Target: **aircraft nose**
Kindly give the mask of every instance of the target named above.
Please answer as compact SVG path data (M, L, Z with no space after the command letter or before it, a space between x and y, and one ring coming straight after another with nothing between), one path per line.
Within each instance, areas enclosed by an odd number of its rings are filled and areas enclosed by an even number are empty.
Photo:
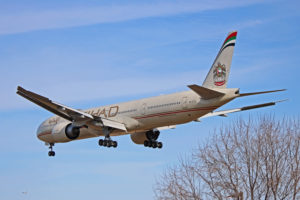
M51 139L52 135L51 134L51 130L53 129L49 128L48 127L50 126L45 126L45 122L44 122L38 127L37 132L37 138L42 141L47 142L49 142Z
M44 124L40 124L36 132L37 138L41 140L42 132L42 125Z

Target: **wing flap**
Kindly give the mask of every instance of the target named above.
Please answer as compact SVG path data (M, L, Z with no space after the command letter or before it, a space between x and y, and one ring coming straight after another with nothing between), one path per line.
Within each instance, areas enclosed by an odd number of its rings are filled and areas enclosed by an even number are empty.
M211 89L210 89L194 84L192 85L188 85L189 88L199 95L204 99L210 99L222 96L225 94Z
M127 133L127 130L124 124L119 122L113 121L108 119L102 118L101 120L104 126L110 127L126 131Z

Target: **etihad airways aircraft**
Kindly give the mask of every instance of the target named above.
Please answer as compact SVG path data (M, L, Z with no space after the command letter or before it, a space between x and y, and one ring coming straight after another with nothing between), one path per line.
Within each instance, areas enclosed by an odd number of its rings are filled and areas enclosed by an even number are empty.
M284 90L277 90L247 93L240 93L239 88L227 88L230 69L237 33L238 32L234 31L229 33L221 47L213 64L201 86L195 84L186 86L190 89L187 91L122 103L115 104L84 110L74 109L51 100L45 97L24 89L19 86L16 93L32 102L55 114L55 115L42 123L37 130L37 137L48 145L50 150L47 155L54 156L53 147L55 143L63 143L86 138L97 137L104 137L104 139L99 139L99 145L107 147L117 147L117 142L111 139L111 136L116 136L130 134L132 141L137 144L142 144L146 147L157 148L162 148L163 144L157 141L161 130L166 129L173 128L177 125L195 121L199 121L203 118L215 116L226 116L230 113L248 110L263 107L275 105L279 101L275 101L228 110L216 111L215 110L236 98L259 94L282 91Z

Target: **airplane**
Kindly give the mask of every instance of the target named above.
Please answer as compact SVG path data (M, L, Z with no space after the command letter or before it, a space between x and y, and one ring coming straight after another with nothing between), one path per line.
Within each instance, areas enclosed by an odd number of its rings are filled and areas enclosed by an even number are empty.
M196 84L188 85L189 90L181 92L121 103L104 106L83 110L72 108L56 102L18 86L17 93L21 96L56 115L42 122L37 131L37 137L47 145L49 146L48 156L55 156L53 149L54 143L63 143L87 138L104 136L104 139L99 139L98 144L105 147L118 147L117 141L112 140L110 136L117 136L130 134L131 139L134 143L153 148L162 148L163 144L157 140L161 130L174 128L178 125L195 121L198 122L204 118L215 116L226 116L231 113L274 105L285 100L276 101L253 105L227 110L216 111L218 108L239 97L284 91L285 89L266 91L247 93L240 93L240 88L227 88L228 79L237 35L237 31L233 31L228 34L217 55L202 85L202 86Z

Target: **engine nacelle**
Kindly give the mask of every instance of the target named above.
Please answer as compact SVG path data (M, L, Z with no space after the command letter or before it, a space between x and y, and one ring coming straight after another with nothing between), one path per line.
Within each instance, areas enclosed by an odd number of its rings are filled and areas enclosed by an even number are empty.
M79 127L75 127L69 122L63 122L58 124L53 127L52 132L53 140L56 142L68 142L75 139L79 137L80 133L80 131Z
M160 133L159 130L155 129L154 130L150 130L146 132L140 132L131 134L131 140L136 144L144 144L144 141L147 140L156 141L158 138Z
M73 140L79 137L80 132L80 128L78 127L73 126L71 123L67 125L65 129L65 133L68 138L72 140Z

